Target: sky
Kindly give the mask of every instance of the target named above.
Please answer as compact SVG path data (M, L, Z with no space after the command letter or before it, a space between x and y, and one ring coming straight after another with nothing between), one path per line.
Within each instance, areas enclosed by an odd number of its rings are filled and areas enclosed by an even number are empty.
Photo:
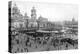
M24 16L24 13L27 13L28 16L31 17L31 10L33 6L34 6L36 10L37 18L41 15L42 17L46 18L50 21L59 21L72 20L73 16L75 19L76 20L78 20L78 6L75 4L76 5L72 4L68 4L54 3L47 3L41 2L43 3L38 2L34 2L20 1L13 1L13 5L15 2L16 4L20 10L20 11Z

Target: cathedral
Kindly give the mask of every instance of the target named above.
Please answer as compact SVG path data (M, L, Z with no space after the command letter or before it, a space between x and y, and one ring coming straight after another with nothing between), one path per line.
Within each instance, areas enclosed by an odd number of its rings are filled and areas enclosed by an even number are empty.
M29 16L28 17L26 12L23 16L21 13L16 4L14 4L11 10L11 17L12 15L11 20L12 20L11 23L12 21L12 26L18 28L33 28L38 27L38 23L40 26L41 27L47 27L46 23L48 22L48 19L41 16L40 15L37 20L37 17L36 10L34 6L32 7L31 12L31 19Z
M11 18L12 26L17 28L21 27L25 27L23 28L28 27L33 27L37 26L36 17L36 11L35 7L32 7L31 14L31 19L28 15L27 17L27 13L24 14L24 17L20 12L20 11L17 6L15 3L11 9Z

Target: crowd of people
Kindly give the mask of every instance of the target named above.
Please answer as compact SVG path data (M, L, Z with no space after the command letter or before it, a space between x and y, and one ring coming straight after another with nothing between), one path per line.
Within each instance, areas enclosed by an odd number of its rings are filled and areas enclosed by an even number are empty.
M78 47L78 40L76 40L78 39L74 40L70 38L63 38L63 36L61 35L57 35L55 34L50 36L48 35L45 36L45 34L42 36L38 35L37 37L32 36L34 35L29 35L25 33L21 33L17 31L12 31L11 36L11 46L12 52L11 50L12 53L21 52L29 52L40 51L44 51L57 50L70 49L77 49ZM58 37L59 36L61 37Z

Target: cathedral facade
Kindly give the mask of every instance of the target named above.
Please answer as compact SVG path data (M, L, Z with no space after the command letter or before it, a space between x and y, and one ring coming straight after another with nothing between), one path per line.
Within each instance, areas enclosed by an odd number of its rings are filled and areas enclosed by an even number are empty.
M31 12L31 16L29 17L26 12L24 15L21 14L19 9L18 8L16 4L14 4L12 8L11 14L11 18L12 22L11 20L12 24L11 25L16 28L30 28L43 27L47 27L47 25L48 19L41 16L40 16L37 18L36 10L35 7L32 7Z

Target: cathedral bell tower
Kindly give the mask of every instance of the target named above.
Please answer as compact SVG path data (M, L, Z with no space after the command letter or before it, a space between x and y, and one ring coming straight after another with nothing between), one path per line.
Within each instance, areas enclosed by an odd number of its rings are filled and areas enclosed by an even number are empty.
M12 8L12 11L11 11L13 15L18 14L20 14L20 11L17 6L16 4L16 2Z
M36 11L35 7L32 7L31 14L31 18L34 23L36 20Z

